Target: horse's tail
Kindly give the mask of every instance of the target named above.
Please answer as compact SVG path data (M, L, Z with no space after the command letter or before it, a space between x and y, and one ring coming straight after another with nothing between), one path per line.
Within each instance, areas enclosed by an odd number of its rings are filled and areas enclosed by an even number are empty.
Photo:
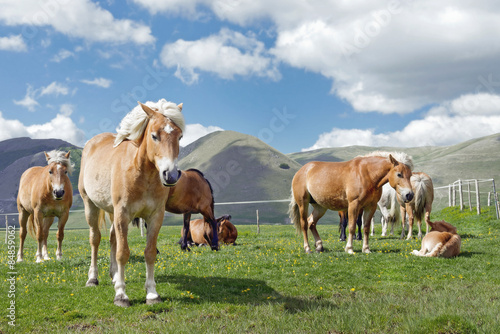
M288 213L291 220L295 227L297 231L297 233L300 233L302 229L301 227L300 218L300 214L299 207L293 195L293 190L292 192L291 199L290 201Z
M34 215L32 214L30 214L28 219L27 228L29 234L32 238L36 240L37 227L34 222Z
M429 200L432 204L433 196L433 186L432 181L428 175L418 173L411 176L412 184L414 189L415 207L415 218L419 221L421 221L425 213L425 207Z
M106 212L104 210L100 209L99 211L98 218L98 226L99 230L107 229L106 228L106 223L105 216Z

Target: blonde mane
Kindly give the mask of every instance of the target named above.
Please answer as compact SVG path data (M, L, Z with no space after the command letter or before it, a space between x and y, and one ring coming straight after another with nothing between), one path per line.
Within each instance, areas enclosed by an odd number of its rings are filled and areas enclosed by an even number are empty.
M122 120L118 128L114 146L115 147L125 140L136 140L142 136L147 126L149 119L146 113L139 104L131 110ZM165 100L165 99L161 99L157 102L153 102L149 101L144 104L168 118L184 132L185 128L185 121L180 109L177 104Z
M52 163L59 163L66 167L69 174L71 175L74 170L74 163L70 162L70 158L66 158L65 155L68 153L58 150L53 150L49 152L47 152L48 159L47 164L49 165Z
M403 152L393 152L379 151L375 151L362 156L365 157L370 157L374 156L385 157L389 158L389 155L392 155L395 160L406 165L411 169L409 170L413 170L414 167L412 157L407 154Z

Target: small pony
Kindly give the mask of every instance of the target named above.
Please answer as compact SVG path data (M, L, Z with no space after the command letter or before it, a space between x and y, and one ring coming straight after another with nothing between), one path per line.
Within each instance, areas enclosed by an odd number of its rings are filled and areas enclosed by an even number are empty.
M35 239L35 232L38 243L38 247L36 255L36 262L38 263L44 260L50 260L47 249L47 240L50 227L54 221L54 217L58 217L57 247L56 254L57 261L62 259L62 243L64 236L64 228L68 218L70 208L72 205L73 194L71 182L67 174L71 174L75 166L70 162L70 150L67 153L55 150L48 153L44 152L48 165L44 167L36 166L30 168L23 173L20 180L17 204L19 214L20 232L20 243L17 258L17 262L23 261L23 250L25 238L28 230L29 234Z
M431 230L422 240L421 251L413 250L412 254L418 256L452 258L450 257L459 256L461 244L461 239L457 232L456 227L444 221L440 221L436 222L430 222Z
M182 243L186 235L186 241L188 246L194 246L192 245L200 246L211 245L213 232L210 224L202 219L197 219L190 221L189 230L186 234L184 227L183 226L181 233L181 238L178 243ZM221 241L227 244L231 243L236 246L235 241L237 237L237 231L233 224L229 221L232 217L229 215L225 215L217 218L218 234L218 241Z

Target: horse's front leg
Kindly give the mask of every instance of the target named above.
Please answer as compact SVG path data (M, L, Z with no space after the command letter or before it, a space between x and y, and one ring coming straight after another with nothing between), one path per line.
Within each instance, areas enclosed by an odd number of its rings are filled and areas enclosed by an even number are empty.
M346 228L348 224L347 215L346 211L345 213L339 214L340 218L339 228L340 230L340 241L345 241L346 239Z
M184 250L190 251L190 249L188 245L188 236L189 232L190 224L191 213L185 213L183 216L183 233L181 241L181 249Z
M406 216L406 205L404 204L402 204L400 209L401 219L402 228L401 237L399 238L404 239L405 235Z
M363 253L370 253L369 244L370 225L374 214L376 210L376 206L374 206L370 208L365 208L363 215L364 225L363 247L362 249ZM360 220L361 218L361 213L359 218Z
M98 250L101 238L101 233L99 227L98 221L99 209L84 196L82 196L85 202L85 214L87 222L89 226L89 241L91 248L91 263L89 269L88 276L88 280L86 283L86 287L94 286L98 286L98 268L97 266Z
M44 235L43 240L42 251L43 259L46 260L50 260L50 258L48 254L47 243L49 232L49 230L54 220L54 217L43 218L43 227Z
M129 259L130 255L130 251L127 238L128 234L128 225L132 218L128 213L125 208L120 208L118 213L115 208L114 220L113 224L116 241L116 272L114 275L113 279L115 290L114 304L118 306L125 307L130 306L130 302L128 297L125 292L125 266ZM156 257L156 242L153 249ZM149 234L149 227L147 233Z
M20 208L19 213L19 225L20 223L19 237L20 241L19 248L17 256L17 262L22 262L23 260L23 256L24 242L26 237L27 231L27 222L29 218L30 214L26 211L24 209Z
M408 219L409 225L408 234L406 239L408 240L412 239L413 226L414 220L414 205L408 204L406 204L406 210L408 214Z
M156 258L157 254L156 249L157 244L157 240L160 229L163 222L164 211L161 210L155 215L152 218L148 223L147 236L147 244L144 252L146 265L146 280L145 284L146 294L146 304L150 305L151 304L160 303L161 299L156 290L156 284L154 278L154 265Z
M43 261L43 248L43 239L45 234L43 221L44 221L43 213L39 210L38 210L34 212L34 220L33 222L36 228L37 246L36 259L36 263L44 262Z
M219 250L219 246L218 229L218 224L216 219L215 218L211 218L209 222L211 227L212 235L210 239L211 239L211 249L217 251Z
M356 240L362 240L361 227L362 229L362 215L363 211L360 211L360 212L357 218L356 222L358 230L357 237L356 235Z
M69 215L69 208L67 211L62 214L59 218L58 225L58 231L56 236L57 238L57 242L56 259L58 260L62 260L62 244L64 237L64 229L68 219Z

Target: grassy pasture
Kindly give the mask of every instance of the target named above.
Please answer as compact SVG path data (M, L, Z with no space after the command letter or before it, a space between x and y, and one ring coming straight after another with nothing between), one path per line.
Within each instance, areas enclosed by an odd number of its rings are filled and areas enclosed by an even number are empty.
M347 255L343 250L346 243L338 241L337 226L320 224L319 229L326 251L320 254L304 254L301 239L290 225L263 225L256 234L256 225L238 225L238 246L223 246L219 252L213 252L208 248L197 248L184 253L176 243L180 233L180 226L164 226L160 233L155 275L158 291L164 302L151 306L145 305L145 267L143 253L145 240L136 229L129 229L130 259L126 269L127 290L132 306L126 310L113 305L114 289L109 278L109 237L103 233L99 255L99 287L85 288L90 260L88 230L66 230L63 246L63 262L52 260L39 264L35 263L36 242L28 236L26 243L24 263L15 264L16 328L8 325L7 310L10 300L7 295L10 286L7 247L3 242L5 235L0 231L0 258L1 262L0 291L0 333L22 332L155 333L191 333L195 332L222 333L492 333L500 330L500 224L490 207L480 216L452 208L433 213L432 220L445 219L456 226L462 238L462 255L453 259L417 258L409 253L420 248L420 240L403 241L395 237L370 237L371 254L361 254L361 241L354 242L355 255ZM55 259L55 230L49 236L49 255ZM380 236L380 224L376 230Z

